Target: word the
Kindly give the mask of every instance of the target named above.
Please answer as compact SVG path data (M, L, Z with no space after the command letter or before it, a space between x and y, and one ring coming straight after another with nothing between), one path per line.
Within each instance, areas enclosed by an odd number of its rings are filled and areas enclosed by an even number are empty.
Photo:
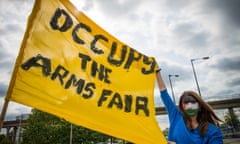
M72 87L76 87L76 93L81 96L85 99L91 99L94 95L95 91L97 88L95 83L86 81L84 78L77 79L77 75L73 74L63 66L58 64L54 70L51 69L51 59L42 56L42 55L38 54L37 56L29 58L28 60L21 65L21 68L26 71L30 70L32 68L40 68L44 77L50 77L50 79L54 81L54 80L58 79L60 84L60 85L64 87L64 89L68 89ZM106 104L107 102L107 108L111 108L116 107L120 110L122 110L127 113L132 112L132 108L135 108L135 114L138 115L140 110L146 115L144 116L149 116L150 114L148 107L148 98L144 96L133 96L128 94L122 95L121 95L117 92L107 89L103 89L99 98L98 97L97 105L98 107L102 107L104 103ZM133 102L133 101L135 101L135 106Z

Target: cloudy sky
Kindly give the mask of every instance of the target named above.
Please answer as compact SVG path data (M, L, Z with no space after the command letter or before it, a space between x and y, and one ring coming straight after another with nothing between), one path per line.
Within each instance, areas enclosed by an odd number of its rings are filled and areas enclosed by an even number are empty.
M200 60L194 61L194 65L196 72L202 96L205 100L212 99L220 99L225 98L240 97L240 8L240 0L203 0L199 1L185 0L72 0L76 7L82 11L100 26L120 40L146 55L155 57L159 65L162 69L162 74L170 93L169 74L177 74L181 76L177 77L171 77L176 100L183 91L189 89L197 91L197 87L194 77L190 60L209 56L209 60ZM0 0L0 106L2 107L15 62L25 30L28 16L31 12L33 6L34 0ZM9 105L6 117L8 119L15 119L16 115L30 112L30 108L22 105L11 102ZM155 102L157 106L162 106L161 101L159 98L159 91L155 87ZM159 125L165 125L166 121L166 116L158 117Z

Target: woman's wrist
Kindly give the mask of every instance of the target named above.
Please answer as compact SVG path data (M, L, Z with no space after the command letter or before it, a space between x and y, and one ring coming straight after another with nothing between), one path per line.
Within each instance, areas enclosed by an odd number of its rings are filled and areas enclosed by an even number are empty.
M157 73L161 71L161 68L160 68L156 70L156 74Z

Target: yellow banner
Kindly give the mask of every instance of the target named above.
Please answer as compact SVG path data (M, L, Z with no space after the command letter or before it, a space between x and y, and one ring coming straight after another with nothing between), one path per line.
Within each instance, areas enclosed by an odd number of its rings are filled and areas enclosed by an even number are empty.
M167 143L159 127L155 117L155 111L153 93L155 78L155 72L157 65L154 58L142 54L112 36L97 25L81 12L80 12L67 0L36 0L32 13L29 18L27 28L16 63L6 99L10 100L45 111L63 118L75 124L79 125L139 144L154 144Z

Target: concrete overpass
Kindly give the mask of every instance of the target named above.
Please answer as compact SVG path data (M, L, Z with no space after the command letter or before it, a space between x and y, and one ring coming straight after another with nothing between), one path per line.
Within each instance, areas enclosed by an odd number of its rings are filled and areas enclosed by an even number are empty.
M2 128L6 128L6 137L14 143L16 142L18 136L17 135L20 128L20 125L24 124L28 121L24 120L12 120L10 121L4 121L3 126Z
M234 99L230 99L218 100L206 102L210 105L211 105L214 110L221 109L226 109L240 107L240 98L232 98ZM167 114L165 108L166 107L156 107L156 115L162 115Z

